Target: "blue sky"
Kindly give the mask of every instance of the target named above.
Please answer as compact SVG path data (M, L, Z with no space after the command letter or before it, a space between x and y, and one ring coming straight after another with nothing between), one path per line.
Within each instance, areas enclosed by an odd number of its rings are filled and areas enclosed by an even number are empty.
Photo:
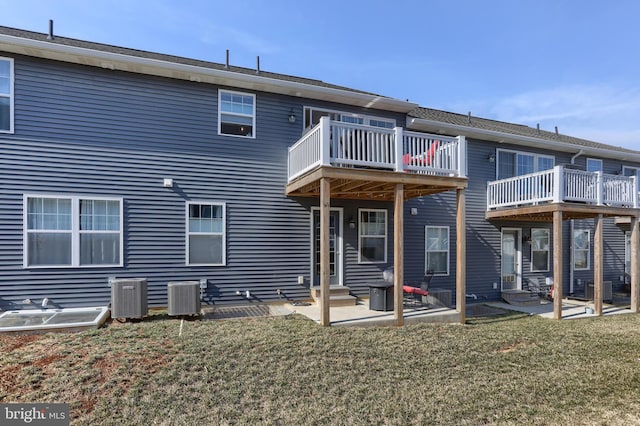
M552 131L556 125L565 134L640 150L640 2L633 0L513 0L333 1L312 2L287 0L254 1L154 0L94 1L48 0L0 0L0 25L46 33L49 19L54 19L57 35L219 62L225 61L225 49L230 49L231 65L254 67L259 54L262 70L307 77L416 102L428 107L529 125Z

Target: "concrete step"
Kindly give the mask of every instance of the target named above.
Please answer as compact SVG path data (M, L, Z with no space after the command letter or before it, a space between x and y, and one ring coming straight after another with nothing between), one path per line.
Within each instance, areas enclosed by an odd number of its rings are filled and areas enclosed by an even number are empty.
M357 305L357 297L349 295L340 295L336 296L330 295L330 307L353 306ZM316 305L320 306L320 302L319 298L315 299Z
M333 285L329 287L330 292L330 296L350 295L350 290L347 286ZM311 287L311 295L314 300L319 298L321 293L319 286Z
M357 305L357 300L359 299L355 296L347 295L345 296L334 296L330 298L330 306L336 307L341 306L353 306Z
M347 306L353 306L357 304L357 297L350 295L350 290L347 286L331 285L329 291L330 307ZM311 288L311 295L317 305L321 305L320 304L319 300L321 296L320 286L315 286Z
M515 306L534 306L540 304L540 298L537 294L528 291L518 290L506 290L502 292L502 297L506 302Z

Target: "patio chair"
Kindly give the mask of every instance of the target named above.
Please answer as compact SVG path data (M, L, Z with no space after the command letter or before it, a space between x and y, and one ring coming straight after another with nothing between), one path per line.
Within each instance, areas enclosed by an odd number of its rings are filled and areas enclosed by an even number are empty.
M411 303L414 305L418 305L423 306L423 297L429 296L429 286L431 281L433 277L433 271L428 270L423 277L419 287L407 284L403 285L404 303Z
M540 283L540 279L537 277L531 277L527 279L528 283L528 291L537 294L538 296L550 299L552 298L552 285L544 283Z

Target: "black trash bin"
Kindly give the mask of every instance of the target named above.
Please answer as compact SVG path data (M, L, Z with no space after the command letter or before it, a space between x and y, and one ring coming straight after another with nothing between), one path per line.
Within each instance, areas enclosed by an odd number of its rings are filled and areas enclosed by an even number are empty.
M394 292L393 284L385 281L377 281L369 284L370 292L369 309L377 311L393 311L394 308L393 304L393 290Z

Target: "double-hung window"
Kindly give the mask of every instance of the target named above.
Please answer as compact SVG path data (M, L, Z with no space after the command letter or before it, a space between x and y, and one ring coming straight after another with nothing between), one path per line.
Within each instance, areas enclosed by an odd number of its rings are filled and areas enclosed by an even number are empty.
M13 59L0 57L0 133L9 133L13 132L14 100L14 64Z
M554 167L555 160L553 156L512 151L500 149L497 152L497 179L504 179L550 169Z
M425 226L425 270L435 275L449 275L449 227L443 226Z
M636 178L636 182L637 190L640 191L640 168L625 166L623 166L623 175L626 176L635 176Z
M369 116L358 114L347 113L342 111L321 109L310 107L304 107L304 128L309 129L319 123L321 117L328 117L334 121L339 121L347 123L392 129L396 126L396 120L373 116Z
M115 198L64 196L26 195L24 203L25 226L24 259L24 267L79 267L102 266L123 266L122 248L123 244L122 200Z
M545 228L532 228L531 233L531 268L532 272L544 272L549 271L550 233L549 229Z
M251 138L255 138L256 102L256 96L253 94L219 90L218 133L222 135L227 135Z
M603 162L601 159L591 158L587 158L586 163L586 171L589 172L602 172L603 170Z
M219 266L224 265L226 260L225 251L225 230L226 226L225 209L225 204L216 202L187 202L187 248L186 252L187 258L187 265L196 265Z
M387 259L387 211L378 209L359 209L359 263L386 263Z
M574 230L573 241L573 256L574 270L586 270L590 269L590 230Z

